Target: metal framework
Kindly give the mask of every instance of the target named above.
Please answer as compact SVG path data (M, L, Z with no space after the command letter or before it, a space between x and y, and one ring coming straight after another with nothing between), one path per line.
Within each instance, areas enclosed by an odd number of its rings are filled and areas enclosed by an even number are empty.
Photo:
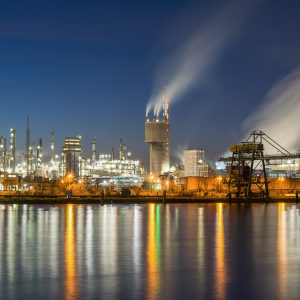
M267 174L266 169L266 165L278 165L287 160L295 160L296 158L300 158L300 153L293 154L291 153L281 146L270 137L262 131L254 130L246 141L235 144L230 147L232 153L232 157L223 157L219 159L227 164L228 176L223 182L228 185L228 196L230 197L234 195L238 198L246 198L250 199L254 197L269 198L269 191ZM273 151L276 151L276 154L272 154L264 155L264 144L268 144Z

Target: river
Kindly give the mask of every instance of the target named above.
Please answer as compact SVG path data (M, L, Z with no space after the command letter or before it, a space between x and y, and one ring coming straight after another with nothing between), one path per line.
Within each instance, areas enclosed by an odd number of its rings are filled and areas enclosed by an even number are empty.
M0 205L0 299L177 299L300 299L300 211L296 204L218 204L173 204L111 205Z

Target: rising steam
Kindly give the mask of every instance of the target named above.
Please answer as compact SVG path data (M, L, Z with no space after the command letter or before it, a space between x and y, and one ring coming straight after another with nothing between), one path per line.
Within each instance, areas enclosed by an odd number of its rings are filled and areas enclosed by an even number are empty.
M300 147L300 67L289 74L273 86L266 96L261 105L244 123L244 128L249 132L255 129L262 130L281 145L291 152L299 151Z
M146 110L146 116L150 110L154 109L154 114L158 114L162 106L162 87L167 85L167 97L173 102L179 100L182 96L194 83L201 84L208 73L217 60L230 45L233 41L249 13L250 9L255 1L231 1L230 4L223 8L214 15L210 17L208 21L199 29L195 31L189 38L181 43L182 46L160 66L157 71L157 76L156 80L158 83L153 90L152 96L148 102Z

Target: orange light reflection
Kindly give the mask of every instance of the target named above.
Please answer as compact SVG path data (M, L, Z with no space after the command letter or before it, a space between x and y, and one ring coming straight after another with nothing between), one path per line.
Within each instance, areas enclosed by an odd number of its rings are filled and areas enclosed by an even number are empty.
M216 251L215 255L216 259L216 270L215 274L216 278L216 293L217 299L225 299L225 288L227 280L226 268L225 259L225 249L224 230L223 209L223 205L222 203L218 203L216 209L216 240L215 242L216 246L215 251Z
M66 274L65 283L65 299L74 299L76 295L76 265L75 242L75 234L74 227L75 229L74 212L74 206L70 203L66 208L66 217L65 240L65 270Z
M158 286L158 278L157 274L158 270L158 266L156 252L157 245L156 244L156 238L155 234L156 234L155 211L155 204L149 204L148 217L148 238L147 249L148 271L148 290L147 295L148 295L147 299L154 299L155 297Z
M281 299L286 299L287 295L287 282L288 278L287 265L287 260L286 237L286 220L285 203L279 203L278 212L278 226L277 230L278 236L277 242L278 258L278 277L279 281L278 284L278 288L279 294Z

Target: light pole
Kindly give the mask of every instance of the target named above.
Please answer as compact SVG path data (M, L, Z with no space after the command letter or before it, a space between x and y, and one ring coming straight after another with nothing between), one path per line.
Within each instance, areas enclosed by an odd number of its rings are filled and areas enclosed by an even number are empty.
M198 190L200 196L200 184L201 170L201 166L203 162L202 158L201 160L200 158L197 162L199 167L198 182Z

